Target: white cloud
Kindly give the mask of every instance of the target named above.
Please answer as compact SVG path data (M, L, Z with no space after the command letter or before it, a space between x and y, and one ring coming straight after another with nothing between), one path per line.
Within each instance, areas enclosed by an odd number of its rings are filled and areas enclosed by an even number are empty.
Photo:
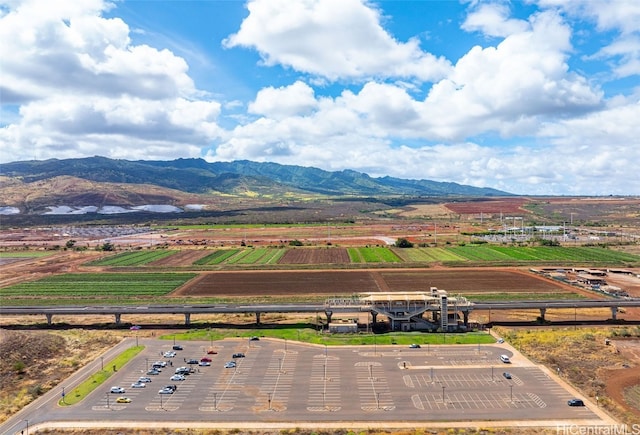
M469 31L480 31L489 36L497 36L504 37L516 33L520 33L527 30L529 26L527 22L522 20L508 18L509 11L506 5L500 4L480 4L478 8L470 13L462 25L462 29Z
M280 64L298 71L334 80L347 78L356 79L366 79L374 77L414 78L425 81L433 81L441 78L451 69L448 61L421 50L418 41L414 39L404 42L397 41L380 26L380 12L370 4L357 0L309 0L292 2L288 0L252 0L248 4L249 15L243 22L238 32L228 37L224 42L225 47L253 47L261 54L264 64L268 66Z
M317 106L314 95L314 90L306 84L300 81L296 81L295 83L287 87L275 88L271 87L265 88L259 91L254 102L249 104L248 111L255 114L268 116L272 118L279 119L289 116L295 116L307 114Z
M178 155L199 156L201 148L220 134L216 121L220 113L220 103L194 100L198 93L188 73L188 64L170 51L131 43L128 24L118 18L106 19L100 15L111 7L109 3L96 0L79 2L65 1L30 0L9 5L8 11L0 17L0 56L3 60L3 78L0 87L4 104L19 104L19 116L12 118L0 132L0 147L4 149L2 159L15 160L31 158L73 157L98 154L121 158L173 158Z
M636 0L537 0L542 7L554 7L570 16L579 20L589 20L595 22L598 30L602 32L617 31L617 35L609 45L599 46L596 52L585 57L589 59L608 59L616 65L613 69L614 75L618 77L628 77L640 74L640 52L638 41L640 37L640 3Z

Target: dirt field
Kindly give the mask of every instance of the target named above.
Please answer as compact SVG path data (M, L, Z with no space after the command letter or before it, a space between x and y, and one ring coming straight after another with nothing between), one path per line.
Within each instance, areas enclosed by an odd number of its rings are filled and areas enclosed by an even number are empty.
M351 263L346 249L342 248L328 248L326 249L296 249L288 250L278 263L282 264L346 264Z
M205 272L196 280L182 287L176 292L175 296L209 296L213 297L226 296L266 296L345 295L376 291L421 291L428 292L431 286L446 290L451 294L480 293L548 293L551 298L554 293L569 291L580 292L578 290L519 269L471 269L433 270L429 269L373 270L256 271L220 272Z

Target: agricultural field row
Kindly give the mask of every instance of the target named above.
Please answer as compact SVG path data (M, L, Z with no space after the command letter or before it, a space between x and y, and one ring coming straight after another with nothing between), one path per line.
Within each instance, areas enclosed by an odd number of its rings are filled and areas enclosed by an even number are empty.
M98 298L104 297L115 298L119 296L126 298L133 296L164 296L196 276L192 273L119 273L115 274L101 273L68 274L55 275L35 281L21 283L0 289L0 298L14 299L49 298L84 298L88 296Z
M101 266L137 266L147 264L152 262L169 256L176 252L172 251L166 250L150 250L144 251L139 251L122 253L97 260L90 263L90 265Z
M632 254L599 247L551 247L545 246L529 247L478 245L402 248L372 246L374 247L326 248L234 248L216 249L187 264L182 261L171 262L171 256L181 251L173 250L156 250L127 252L104 258L89 264L100 266L137 266L146 265L153 266L156 261L164 258L163 265L182 266L199 265L203 266L224 265L326 264L409 263L425 263L442 262L446 263L485 262L522 263L534 262L607 263L617 265L640 262L640 256Z

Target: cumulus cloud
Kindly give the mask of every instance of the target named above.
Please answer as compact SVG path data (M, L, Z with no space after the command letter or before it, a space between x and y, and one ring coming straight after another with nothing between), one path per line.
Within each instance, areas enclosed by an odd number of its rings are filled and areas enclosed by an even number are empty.
M509 11L506 5L502 4L489 4L483 3L475 10L469 13L465 21L462 25L462 29L469 31L479 31L488 36L505 37L512 34L526 31L529 27L526 21L508 18Z
M640 75L640 25L640 2L633 0L603 0L599 1L583 0L537 0L542 7L551 7L556 8L571 17L577 19L589 20L595 23L599 31L606 32L615 32L617 36L610 43L598 48L594 53L585 57L592 59L605 59L614 64L613 72L616 77L626 77Z
M359 0L313 0L292 2L288 0L253 0L248 3L249 16L243 21L239 31L225 39L224 44L227 48L240 47L254 48L259 52L266 66L280 65L330 80L347 79L365 79L375 77L413 78L425 81L441 79L450 70L450 63L445 59L421 50L416 38L403 43L396 40L380 25L380 12L373 6Z
M30 0L6 5L7 12L0 17L0 56L3 60L3 78L0 91L3 96L3 104L20 105L19 117L0 131L0 140L5 153L13 160L24 158L74 157L89 152L123 158L144 157L142 148L146 147L150 157L174 157L178 146L190 156L198 156L200 147L215 138L220 131L215 122L220 112L219 102L197 101L193 98L197 91L188 73L187 62L169 51L131 43L129 26L119 18L105 18L100 15L113 6L100 0L51 2L44 0Z

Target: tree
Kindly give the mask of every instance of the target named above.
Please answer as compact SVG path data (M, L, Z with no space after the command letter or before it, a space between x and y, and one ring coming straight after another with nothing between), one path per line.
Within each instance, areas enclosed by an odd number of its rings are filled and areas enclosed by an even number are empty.
M412 242L411 242L405 238L398 238L395 244L396 247L401 248L411 248L414 246Z
M105 251L113 251L115 250L115 246L111 243L109 242L105 242L100 248L100 250Z
M69 249L73 248L75 245L76 241L71 239L72 240L68 240L65 245L66 248Z

